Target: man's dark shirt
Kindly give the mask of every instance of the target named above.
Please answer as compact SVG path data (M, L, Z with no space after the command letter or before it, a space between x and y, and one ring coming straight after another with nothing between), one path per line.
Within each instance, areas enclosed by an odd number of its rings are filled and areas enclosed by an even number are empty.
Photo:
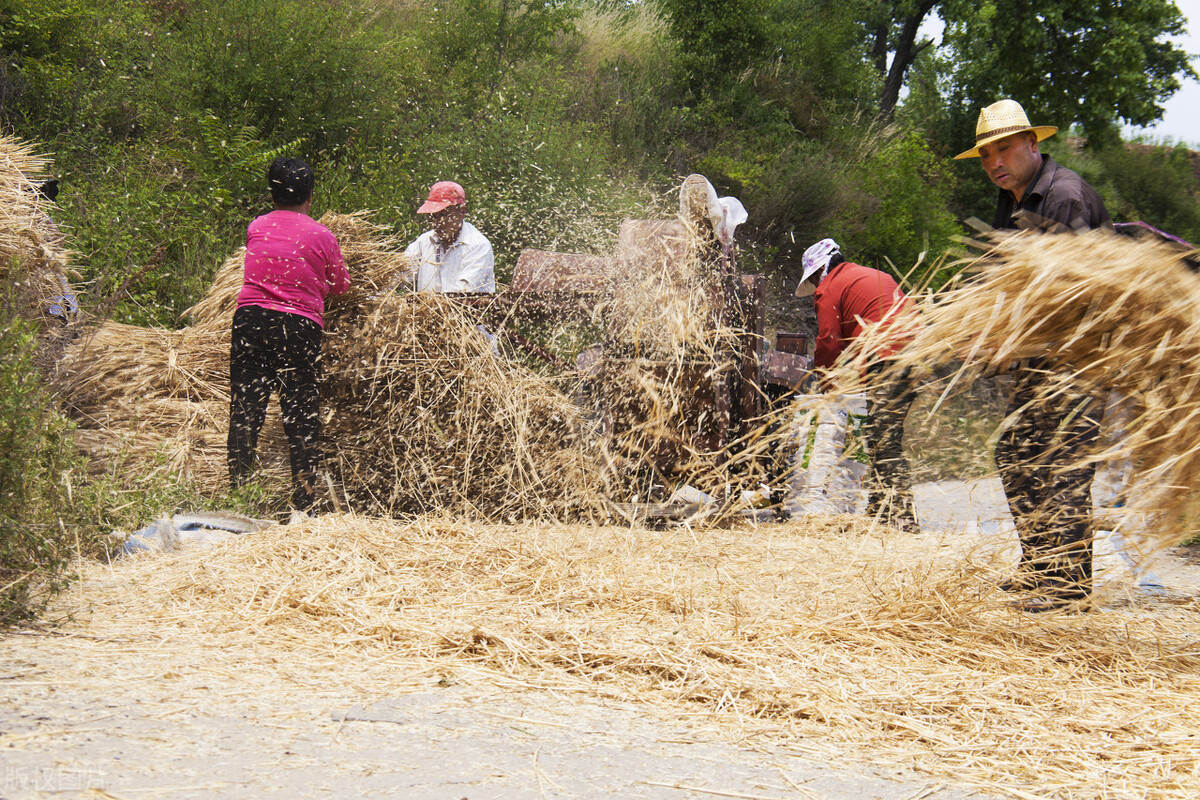
M1054 230L1077 230L1111 226L1111 219L1099 194L1075 172L1058 164L1049 156L1043 155L1042 166L1018 204L1010 191L1000 190L993 227L1000 229L1013 229L1018 227L1012 216L1020 210L1034 215L1034 222L1040 217L1064 227L1052 226Z

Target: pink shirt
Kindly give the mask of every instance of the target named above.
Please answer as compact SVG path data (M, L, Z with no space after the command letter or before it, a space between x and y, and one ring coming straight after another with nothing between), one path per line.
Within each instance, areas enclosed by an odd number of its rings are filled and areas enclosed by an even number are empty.
M238 296L237 307L251 305L301 315L323 326L324 303L326 296L341 294L349 288L349 276L336 237L327 228L303 214L294 211L276 210L253 220L248 229L243 287Z

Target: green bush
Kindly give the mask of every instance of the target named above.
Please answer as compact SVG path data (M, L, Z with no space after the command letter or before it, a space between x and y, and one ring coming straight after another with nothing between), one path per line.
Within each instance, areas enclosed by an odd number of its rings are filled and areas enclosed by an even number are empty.
M1194 243L1200 241L1200 171L1193 165L1188 148L1181 146L1173 147L1118 143L1101 150L1096 156L1117 196L1110 211L1115 217L1129 221L1142 220Z
M681 132L674 99L678 91L673 76L662 66L677 58L678 44L671 35L665 16L653 2L625 5L600 3L585 7L575 21L577 45L570 54L569 80L560 84L566 92L562 106L573 120L592 122L635 175L657 174Z
M299 141L270 145L260 140L254 127L227 124L209 114L197 121L198 135L188 138L160 135L141 140L135 146L123 142L107 144L84 155L68 151L60 161L64 179L55 215L70 233L92 305L114 295L125 285L126 295L110 312L116 320L135 324L177 327L181 313L206 291L219 264L243 243L247 223L270 206L264 175L274 156L300 151ZM149 265L149 271L134 280L135 274Z
M423 38L434 58L429 65L431 71L442 72L444 80L469 90L457 98L472 110L478 101L488 102L503 85L506 76L516 65L555 54L559 37L574 29L572 22L576 14L574 4L559 0L459 0L441 6Z
M952 237L958 230L949 208L952 187L944 163L933 155L923 138L915 132L893 136L880 135L854 165L851 196L836 215L838 229L843 230L843 249L855 260L881 268L891 267L898 277L907 277L910 285L921 285L927 278L926 269L950 247ZM933 282L943 282L950 276L944 275Z
M688 88L691 99L728 92L741 72L760 59L771 43L766 22L767 5L760 0L658 0L669 20L679 46L679 55L676 66Z
M193 171L181 152L185 143L145 141L134 147L119 143L107 146L100 161L65 159L59 163L64 175L56 217L71 235L71 246L79 253L78 266L84 278L85 302L92 305L114 295L124 286L128 296L109 311L116 320L136 324L175 327L180 313L201 295L218 265L244 238L243 214L235 204L226 203L215 179Z
M9 296L0 307L0 627L30 618L40 612L51 597L66 585L65 571L76 543L63 523L63 509L71 504L69 476L80 464L70 439L71 425L53 410L34 359L38 338L35 326L19 316Z
M38 0L0 0L0 99L0 123L24 129L29 138L47 138L65 132L81 141L94 141L97 134L124 137L137 132L137 103L130 100L130 84L136 82L146 56L146 30L150 24L145 5L135 0L59 0L49 3Z
M175 122L199 119L210 109L230 124L253 126L270 140L305 139L314 152L346 143L377 109L377 100L389 87L394 77L376 69L379 43L373 35L370 11L357 2L279 2L275 0L202 0L184 5L173 25L156 33L152 55L140 89L159 118L154 126L164 130Z
M106 535L115 529L133 531L173 512L230 509L263 517L283 510L252 487L236 496L204 496L169 466L166 452L160 464L135 473L118 453L99 477L89 477L88 465L73 443L74 424L61 415L35 361L39 338L36 325L19 314L12 297L13 276L9 274L0 304L0 628L36 618L70 582L69 565L74 558L102 555L119 542Z

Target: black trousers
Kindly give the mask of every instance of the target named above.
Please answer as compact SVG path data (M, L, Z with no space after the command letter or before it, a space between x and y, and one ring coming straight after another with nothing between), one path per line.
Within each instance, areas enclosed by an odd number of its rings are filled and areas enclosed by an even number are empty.
M1097 441L1102 405L1092 393L1070 387L1036 362L1014 373L1015 384L1007 415L1017 415L996 445L995 460L1023 549L1018 581L1047 596L1066 599L1083 599L1091 594L1092 584L1091 486L1095 471L1094 463L1081 463L1092 453Z
M304 511L312 507L319 454L318 384L322 328L317 323L300 315L252 306L237 308L233 321L230 360L231 399L227 454L231 485L236 488L244 484L253 472L259 434L263 425L271 392L278 393L283 424L288 441L293 484L292 506Z
M871 382L867 395L868 405L866 418L863 423L863 434L871 465L867 513L873 516L883 513L894 519L915 519L913 504L910 466L903 451L904 422L917 394L907 368L898 374L881 377L885 362L875 361L867 367Z

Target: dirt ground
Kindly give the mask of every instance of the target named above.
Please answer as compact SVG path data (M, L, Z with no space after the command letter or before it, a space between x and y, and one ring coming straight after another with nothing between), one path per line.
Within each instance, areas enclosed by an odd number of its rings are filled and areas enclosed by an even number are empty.
M312 661L250 641L223 644L125 638L89 626L89 611L75 602L75 619L55 628L6 635L0 656L0 798L390 797L486 800L493 798L868 798L910 800L986 797L957 782L894 765L868 764L845 747L813 737L778 742L757 733L735 738L705 710L665 717L660 709L525 682L466 664L449 672L443 664L393 661L384 652L335 669L311 669ZM1016 548L995 485L945 482L918 487L924 547L992 544L1000 550ZM1158 559L1152 569L1175 600L1200 596L1200 568L1193 553L1177 550ZM1156 614L1156 597L1141 594L1110 555L1099 555L1101 603L1140 603L1141 613ZM124 568L118 560L105 578L119 586ZM1037 797L1015 789L1008 797ZM138 608L123 612L136 621ZM61 608L72 609L71 594Z
M516 686L495 686L487 676L461 675L462 684L445 687L430 679L419 687L410 675L393 695L364 700L352 687L295 686L287 695L249 696L225 676L213 676L199 662L189 670L163 676L148 668L143 680L120 691L95 692L85 679L67 686L38 681L38 666L71 657L80 640L43 638L34 645L10 641L0 714L4 768L0 797L258 797L557 798L619 797L642 798L879 798L885 800L967 797L937 780L869 765L833 766L838 757L816 745L809 749L733 743L700 722L648 718L640 708L561 697Z

